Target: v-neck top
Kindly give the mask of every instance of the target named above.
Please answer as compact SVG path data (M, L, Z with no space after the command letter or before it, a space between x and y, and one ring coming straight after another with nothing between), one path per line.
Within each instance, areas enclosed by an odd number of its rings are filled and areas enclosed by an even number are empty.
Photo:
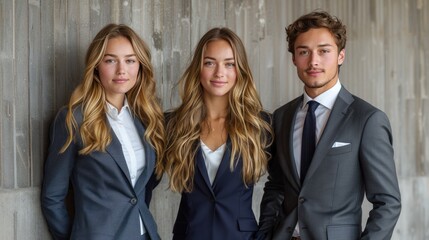
M201 139L200 142L202 153L207 171L210 183L211 184L213 184L215 178L219 167L226 149L226 143L223 144L215 150L212 150L206 145L204 143Z

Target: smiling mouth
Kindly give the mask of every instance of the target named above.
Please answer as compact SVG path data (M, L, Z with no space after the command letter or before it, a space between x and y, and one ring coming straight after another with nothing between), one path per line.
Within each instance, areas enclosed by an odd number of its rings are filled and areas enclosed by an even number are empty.
M224 81L223 81L210 81L212 84L217 85L223 85L228 83Z
M114 82L121 82L119 83L123 82L126 82L128 80L126 79L113 79Z

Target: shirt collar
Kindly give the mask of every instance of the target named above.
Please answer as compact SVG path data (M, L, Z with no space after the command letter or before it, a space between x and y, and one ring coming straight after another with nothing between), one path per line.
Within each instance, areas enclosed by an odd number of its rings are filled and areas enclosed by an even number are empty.
M122 106L121 112L114 106L108 102L106 100L107 110L107 114L112 118L116 120L117 120L123 111L130 111L129 105L126 97L124 100L123 108Z
M307 94L304 90L304 95L302 108L306 107L307 102L313 100L317 102L330 110L332 110L333 106L338 95L341 89L341 84L339 80L339 78L334 86L323 93L319 95L315 98L313 99L307 95Z

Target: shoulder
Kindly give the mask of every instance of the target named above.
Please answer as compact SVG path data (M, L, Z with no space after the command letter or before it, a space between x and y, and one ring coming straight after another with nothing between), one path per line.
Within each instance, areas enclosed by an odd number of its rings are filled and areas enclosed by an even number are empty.
M342 101L347 105L348 105L350 109L359 114L359 116L366 115L370 115L375 112L383 112L365 100L351 93L343 86L337 98L337 103L338 101Z
M387 115L381 110L370 103L351 93L344 89L342 89L333 108L338 105L338 107L345 106L342 113L348 113L352 114L352 118L355 122L359 122L368 129L371 129L371 126L386 126L390 129L390 123Z
M374 115L374 114L378 116L385 115L385 113L381 110L368 102L354 95L351 96L355 99L354 100L350 107L358 116L370 116Z
M296 109L298 105L298 104L302 102L303 96L301 95L298 97L297 97L289 102L280 107L274 111L273 116L273 118L278 118L278 117L283 115L286 113L294 112Z
M57 124L65 125L67 115L69 111L68 106L64 105L66 106L62 106L58 111L51 125L59 125ZM80 105L73 109L73 116L77 124L80 125L81 122L82 124L83 119L82 110Z

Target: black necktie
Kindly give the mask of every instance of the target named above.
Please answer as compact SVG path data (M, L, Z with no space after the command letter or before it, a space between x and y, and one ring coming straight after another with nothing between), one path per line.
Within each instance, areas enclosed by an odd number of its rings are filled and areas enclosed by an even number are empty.
M314 101L308 101L308 109L305 120L303 130L302 140L301 157L301 171L300 175L301 183L303 183L308 169L312 160L316 145L316 122L315 111L319 104L318 102Z

